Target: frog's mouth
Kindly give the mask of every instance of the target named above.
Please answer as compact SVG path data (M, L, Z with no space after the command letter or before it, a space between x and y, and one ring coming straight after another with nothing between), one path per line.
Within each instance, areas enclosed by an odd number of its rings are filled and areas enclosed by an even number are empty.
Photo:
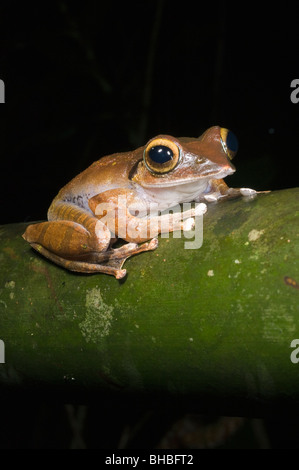
M215 171L206 172L205 175L195 175L184 178L177 178L173 177L168 179L159 177L149 181L142 181L142 184L135 180L136 187L135 185L136 192L140 194L142 200L148 203L153 203L157 209L162 211L180 204L200 200L204 194L208 191L211 179L220 179L236 171L231 167L229 165Z
M221 179L235 172L235 167L232 165L223 167L217 171L215 171L215 168L207 168L200 174L193 176L186 175L186 177L176 177L174 176L170 177L170 173L164 176L155 176L151 178L146 181L136 181L141 186L145 189L166 188L176 188L180 186L184 186L181 191L188 190L188 186L196 187L200 188L208 185L209 180L214 179Z

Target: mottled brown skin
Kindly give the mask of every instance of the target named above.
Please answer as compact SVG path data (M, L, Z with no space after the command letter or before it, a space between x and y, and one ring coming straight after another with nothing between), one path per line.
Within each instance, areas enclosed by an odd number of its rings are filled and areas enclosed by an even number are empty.
M115 154L101 158L63 187L53 201L48 212L48 221L28 226L23 236L36 250L55 263L73 271L94 273L99 272L113 275L120 280L127 273L122 267L125 260L130 256L141 252L155 249L157 245L157 238L141 245L137 244L151 239L149 231L152 218L138 217L134 213L145 205L157 201L161 210L183 202L206 200L215 200L243 195L241 189L229 189L222 178L236 171L226 154L221 141L220 128L216 126L209 129L199 138L177 138L162 135L155 138L174 144L179 150L180 160L176 167L164 174L156 174L147 168L143 159L144 151L149 148L151 141L145 146L130 152ZM186 219L197 215L194 209L173 215L169 219L169 231L182 230ZM121 233L122 239L130 243L113 250L112 245ZM157 215L157 236L161 232L165 215ZM102 211L102 204L107 204L107 210ZM187 188L183 197L180 189ZM126 217L120 217L121 210Z

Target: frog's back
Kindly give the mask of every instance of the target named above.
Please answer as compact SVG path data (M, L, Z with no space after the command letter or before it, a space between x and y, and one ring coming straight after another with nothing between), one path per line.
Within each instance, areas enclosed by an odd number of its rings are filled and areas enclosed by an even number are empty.
M105 191L120 188L127 188L131 185L130 175L138 163L142 158L142 147L132 152L118 153L103 157L93 163L85 170L72 179L69 183L60 190L54 201L65 201L72 202L79 206L89 210L88 201L92 197Z

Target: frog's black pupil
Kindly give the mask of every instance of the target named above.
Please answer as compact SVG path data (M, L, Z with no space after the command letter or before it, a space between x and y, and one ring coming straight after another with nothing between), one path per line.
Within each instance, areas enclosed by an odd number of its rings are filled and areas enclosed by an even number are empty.
M228 149L235 153L238 151L238 141L236 136L235 135L232 131L229 131L227 135L226 142L226 146L227 144Z
M169 161L173 158L173 154L172 150L168 147L163 145L156 145L158 146L154 146L150 149L148 154L150 158L153 162L161 164L165 163Z

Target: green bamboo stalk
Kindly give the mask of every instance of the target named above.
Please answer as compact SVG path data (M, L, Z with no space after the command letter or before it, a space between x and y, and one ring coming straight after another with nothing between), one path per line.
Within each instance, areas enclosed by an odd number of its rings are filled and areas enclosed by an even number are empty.
M298 198L299 189L290 189L260 195L254 199L239 199L209 205L203 224L203 246L198 249L184 249L185 238L160 239L157 250L130 258L125 265L129 275L121 281L103 274L92 275L72 273L55 265L34 252L21 236L27 224L0 226L0 338L5 344L5 363L0 365L0 391L13 390L32 393L42 390L53 391L70 398L74 392L101 393L120 398L132 395L141 397L158 396L188 400L192 397L204 407L209 406L221 413L226 412L228 403L237 405L237 410L244 414L251 407L271 409L279 404L299 409L299 365L293 340L299 338Z

